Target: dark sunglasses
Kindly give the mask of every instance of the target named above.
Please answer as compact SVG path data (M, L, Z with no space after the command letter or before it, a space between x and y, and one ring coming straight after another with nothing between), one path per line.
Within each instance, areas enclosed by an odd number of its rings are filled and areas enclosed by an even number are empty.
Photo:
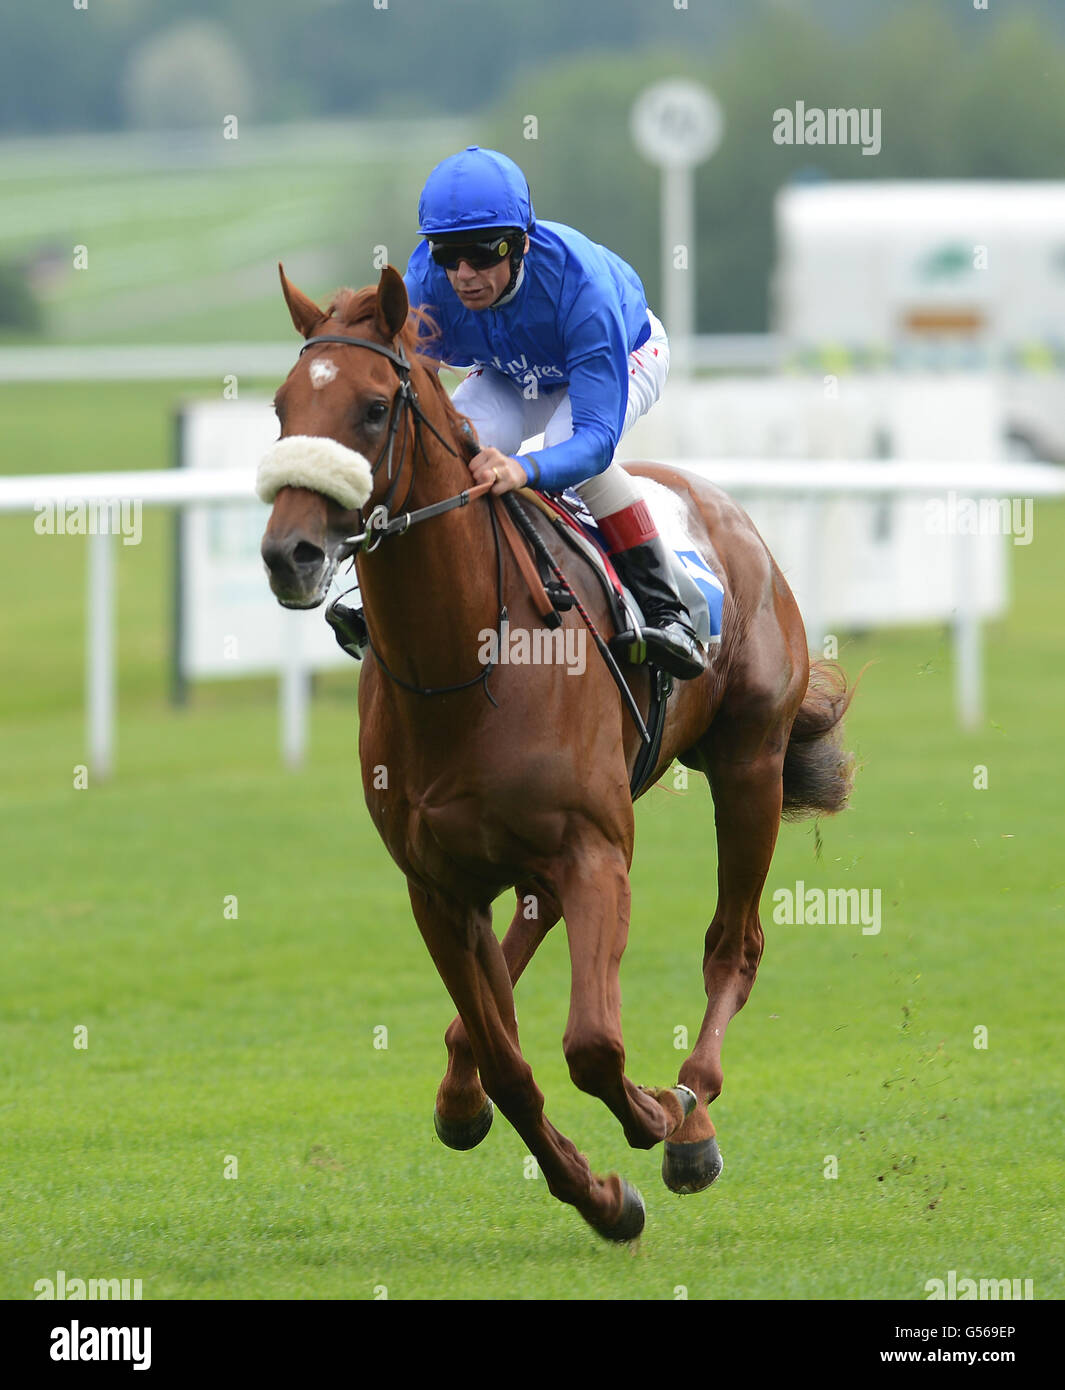
M449 270L455 270L461 261L465 261L475 270L486 269L499 264L510 252L513 240L512 235L506 234L487 241L482 241L465 244L430 242L430 254L437 265Z

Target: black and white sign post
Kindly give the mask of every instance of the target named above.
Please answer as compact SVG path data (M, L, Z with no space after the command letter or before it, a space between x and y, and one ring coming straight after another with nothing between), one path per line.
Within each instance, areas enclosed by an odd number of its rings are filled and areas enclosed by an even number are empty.
M694 169L712 155L719 145L725 125L720 105L708 90L686 79L667 79L644 90L631 112L631 132L639 153L662 170L661 191L661 241L662 293L661 316L671 344L671 376L686 376L691 370L691 340L694 334L695 264Z

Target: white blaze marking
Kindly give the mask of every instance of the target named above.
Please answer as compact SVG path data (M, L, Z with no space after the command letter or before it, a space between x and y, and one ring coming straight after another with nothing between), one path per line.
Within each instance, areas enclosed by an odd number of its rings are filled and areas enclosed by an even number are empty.
M313 388L317 390L323 388L337 376L338 370L333 361L329 359L317 358L310 365L309 372Z

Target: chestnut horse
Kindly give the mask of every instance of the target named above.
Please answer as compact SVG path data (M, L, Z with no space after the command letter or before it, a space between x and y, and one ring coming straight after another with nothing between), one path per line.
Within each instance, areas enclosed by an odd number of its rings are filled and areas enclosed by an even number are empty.
M468 462L477 447L428 360L416 352L426 320L410 312L403 279L389 266L376 287L340 291L324 311L280 275L292 321L308 343L274 399L282 436L260 471L260 494L274 503L261 547L274 597L289 608L319 605L349 539L381 505L355 558L370 643L359 681L359 748L365 796L374 824L407 881L414 918L459 1014L445 1035L449 1062L436 1098L436 1133L453 1148L470 1148L486 1135L495 1104L523 1138L552 1191L609 1240L630 1240L643 1228L641 1195L617 1174L599 1178L573 1144L545 1119L543 1097L520 1050L512 988L552 925L564 918L572 967L571 1001L563 1045L572 1080L614 1112L631 1147L648 1148L666 1140L662 1174L672 1191L696 1192L713 1182L722 1166L707 1108L722 1089L721 1051L726 1025L749 997L764 944L758 906L782 817L836 812L850 794L851 758L839 749L840 720L851 698L837 666L811 662L796 600L747 515L716 487L686 472L650 465L633 468L681 497L701 553L726 585L722 643L704 676L675 685L652 782L677 759L707 776L716 809L719 901L705 936L702 976L708 1003L698 1037L673 1089L643 1089L625 1077L618 969L628 936L634 816L629 780L641 742L604 663L589 643L587 667L577 680L560 664L483 664L484 631L539 627L529 585L501 533L499 500L484 496L374 535L385 522L471 490ZM603 592L532 507L528 512L604 635L613 633ZM517 894L517 910L501 943L492 930L492 903L506 889ZM648 671L635 666L626 677L644 712L651 692ZM573 608L561 615L567 627L583 623Z

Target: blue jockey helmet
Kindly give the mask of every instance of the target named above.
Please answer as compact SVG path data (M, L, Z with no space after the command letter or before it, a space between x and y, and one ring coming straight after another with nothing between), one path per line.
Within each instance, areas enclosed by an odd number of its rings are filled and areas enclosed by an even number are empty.
M419 233L434 240L471 240L469 233L503 229L532 230L535 220L528 183L518 165L502 153L473 145L437 165L428 177L419 202Z

